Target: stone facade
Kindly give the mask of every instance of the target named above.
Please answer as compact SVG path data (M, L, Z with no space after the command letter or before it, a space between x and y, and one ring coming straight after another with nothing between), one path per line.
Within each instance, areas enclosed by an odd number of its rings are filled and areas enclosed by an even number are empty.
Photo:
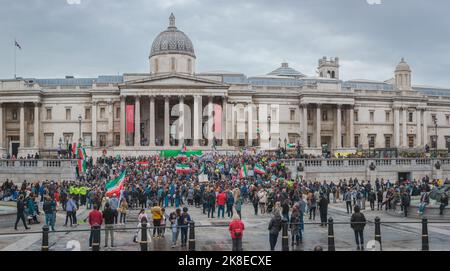
M82 141L92 155L97 156L106 150L108 154L148 154L163 149L179 149L184 144L196 149L211 150L214 140L218 150L231 151L244 146L255 146L262 149L274 149L286 143L301 143L306 153L320 153L324 144L332 151L353 152L358 148L378 148L423 149L426 144L433 148L436 133L438 149L446 149L450 140L450 89L411 85L412 72L408 64L402 59L395 70L393 79L382 82L366 80L341 81L338 58L320 58L317 77L309 77L283 63L279 68L266 75L248 77L241 73L211 72L196 73L196 57L189 37L175 27L175 17L171 15L169 27L158 36L152 46L149 58L150 69L148 73L128 73L118 76L100 76L96 78L81 78L47 79L21 78L0 80L0 152L22 156L39 152L44 156L66 148L67 143ZM126 105L133 105L135 126L130 133L126 128Z

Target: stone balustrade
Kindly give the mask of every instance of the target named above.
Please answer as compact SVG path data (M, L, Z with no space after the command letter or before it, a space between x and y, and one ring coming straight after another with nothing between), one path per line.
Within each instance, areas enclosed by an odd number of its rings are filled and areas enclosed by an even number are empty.
M33 159L27 160L0 160L0 181L3 181L7 179L16 182L21 182L24 180L30 181L39 180L73 180L76 176L76 167L77 163L76 160L48 159L41 159L37 160Z

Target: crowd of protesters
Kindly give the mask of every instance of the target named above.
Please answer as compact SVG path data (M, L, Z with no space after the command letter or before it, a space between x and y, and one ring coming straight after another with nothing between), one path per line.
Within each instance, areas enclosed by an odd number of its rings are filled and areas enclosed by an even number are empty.
M292 175L282 161L277 161L277 156L266 154L244 155L225 155L213 154L201 156L162 158L158 156L136 157L100 157L95 162L91 159L87 159L87 170L75 181L48 181L24 182L19 186L10 181L3 182L0 189L0 200L17 201L17 218L15 230L21 219L26 229L29 224L39 223L40 207L44 213L45 221L51 230L55 230L56 212L65 212L66 216L64 226L78 226L77 211L83 206L90 210L87 220L90 226L105 224L105 246L114 245L114 225L127 223L128 210L139 210L138 224L153 222L152 238L164 238L166 227L171 229L172 237L171 245L175 248L179 235L182 247L186 246L188 226L192 219L187 208L201 208L201 214L211 219L231 219L229 229L233 244L233 250L241 250L244 228L242 207L245 203L252 207L255 216L271 216L268 226L270 248L275 248L283 222L288 222L291 235L291 246L297 246L303 241L305 219L315 221L317 212L322 228L327 225L328 203L345 202L347 213L352 214L352 221L363 221L360 210L396 209L398 204L406 216L411 197L418 196L420 200L419 212L423 213L430 200L431 187L437 186L437 180L431 180L427 177L419 180L392 181L376 179L373 183L355 178L345 179L334 182L306 180ZM120 175L125 170L127 180L122 193L107 197L105 184ZM358 248L363 244L362 227L352 223ZM251 170L247 172L242 168L253 169L259 164L266 172L258 174ZM181 163L188 166L188 171L178 172L176 165ZM441 212L448 204L448 197L441 197ZM174 212L167 212L168 208L173 208ZM151 213L151 220L146 214Z

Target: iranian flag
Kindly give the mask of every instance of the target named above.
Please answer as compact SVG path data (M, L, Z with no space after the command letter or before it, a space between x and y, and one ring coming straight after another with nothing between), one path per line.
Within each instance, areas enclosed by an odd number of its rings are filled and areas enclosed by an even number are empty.
M246 163L242 164L240 171L240 178L244 178L248 177L248 168L246 164L244 164Z
M259 164L259 163L255 165L254 170L255 173L259 174L263 175L261 174L266 174L266 172L264 168Z
M81 174L86 172L87 164L86 166L86 161L81 159L78 159L78 171L80 176Z
M186 173L191 171L191 167L190 169L189 165L183 164L177 164L176 167L176 172L179 173Z
M85 160L87 157L85 149L82 146L81 148L81 144L79 144L78 149L77 147L79 159Z
M139 161L137 162L136 163L136 164L144 168L148 168L149 166L149 161Z
M76 155L77 147L76 143L73 143L72 148L72 154L75 155Z
M106 194L109 198L110 197L115 194L116 196L120 195L120 192L123 188L124 184L126 180L125 175L126 175L126 171L124 170L118 177L111 181L107 183L105 187L106 189Z
M278 166L277 165L277 161L273 160L269 161L269 166L274 167Z

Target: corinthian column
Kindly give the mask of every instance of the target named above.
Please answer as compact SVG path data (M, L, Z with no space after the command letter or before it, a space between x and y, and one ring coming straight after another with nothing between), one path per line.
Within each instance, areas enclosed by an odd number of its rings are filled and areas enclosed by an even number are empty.
M149 116L150 116L149 127L150 131L149 132L149 145L150 147L154 147L155 145L155 98L154 96L150 96L150 100L149 111L150 109Z
M178 144L179 146L183 146L185 137L184 117L184 96L180 96L179 99L179 115L178 130L178 134L179 140Z
M121 96L120 99L120 146L123 147L125 146L126 142L125 138L126 136L126 130L125 128L126 124L125 117L126 113L125 109L126 105L125 100L126 99L125 96Z
M321 148L321 104L317 104L316 113L316 148Z
M140 96L136 96L135 99L135 129L134 142L134 146L136 147L140 146L141 135L140 134Z
M170 111L169 96L165 96L164 111L164 145L165 147L169 147L170 145Z
M34 107L34 145L35 148L39 148L40 135L39 120L39 104L35 102ZM1 148L1 144L0 146Z

